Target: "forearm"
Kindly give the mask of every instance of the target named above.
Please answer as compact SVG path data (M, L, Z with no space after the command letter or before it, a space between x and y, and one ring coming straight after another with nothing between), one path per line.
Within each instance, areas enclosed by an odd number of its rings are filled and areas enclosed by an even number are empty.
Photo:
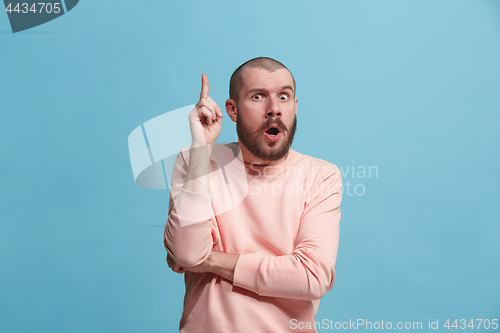
M335 277L334 263L324 258L317 257L311 253L307 254L303 253L296 253L292 255L273 256L243 255L238 259L233 278L234 285L254 292L261 296L299 299L308 300L321 299L333 285Z
M233 281L235 268L239 255L220 252L211 251L210 255L200 264L192 267L180 267L174 262L169 263L169 266L173 269L178 271L181 268L194 273L213 273L222 277L230 281Z
M212 225L214 216L211 204L211 199L208 180L210 167L210 146L197 146L193 145L187 154L181 151L176 161L172 177L171 197L169 207L169 217L166 226L164 239L166 248L177 262L184 266L194 266L204 261L210 253L213 245L212 232Z
M185 180L183 186L183 190L199 194L210 194L209 186L210 161L212 146L212 144L206 145L200 145L195 143L191 146L190 153L190 160Z
M230 281L233 281L235 268L239 255L212 251L210 256L208 258L207 270L212 273L216 274Z

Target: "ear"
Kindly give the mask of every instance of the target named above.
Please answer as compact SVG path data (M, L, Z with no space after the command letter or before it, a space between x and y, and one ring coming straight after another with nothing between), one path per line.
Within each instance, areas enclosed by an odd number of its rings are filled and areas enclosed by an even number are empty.
M226 112L233 122L236 122L237 120L237 112L236 103L234 100L230 99L228 99L225 104Z
M298 98L295 97L295 105L296 103L295 108L295 116L297 114L298 106Z

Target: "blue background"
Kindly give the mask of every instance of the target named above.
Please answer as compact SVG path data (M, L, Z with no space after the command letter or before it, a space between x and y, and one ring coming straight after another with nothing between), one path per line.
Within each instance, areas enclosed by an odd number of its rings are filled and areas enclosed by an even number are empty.
M62 17L24 32L12 34L6 13L0 15L0 176L0 332L174 332L178 329L184 291L183 276L171 272L166 265L162 236L168 208L168 191L145 190L134 184L126 138L140 124L167 111L198 102L202 72L209 76L211 97L222 107L228 95L228 80L235 67L255 56L270 56L286 64L295 76L299 101L298 127L293 149L329 161L344 169L355 167L356 173L345 172L344 187L348 181L364 195L344 191L336 285L322 300L317 318L342 322L360 318L378 322L421 321L426 331L429 319L442 325L446 319L500 318L499 202L500 2L492 0L464 1L188 1L106 1L86 0ZM220 141L237 141L235 126L226 114ZM356 177L361 167L377 166L379 176Z

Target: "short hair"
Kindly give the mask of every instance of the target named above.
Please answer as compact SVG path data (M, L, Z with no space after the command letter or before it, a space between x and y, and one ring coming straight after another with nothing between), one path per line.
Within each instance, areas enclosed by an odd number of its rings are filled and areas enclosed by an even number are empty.
M243 77L242 76L242 72L244 68L261 68L266 70L270 72L273 72L279 69L284 68L291 74L293 80L294 94L295 95L296 86L295 81L293 75L287 67L280 62L274 59L267 57L257 57L247 61L238 67L233 73L230 79L229 92L229 98L238 103L239 98L239 94L242 86Z

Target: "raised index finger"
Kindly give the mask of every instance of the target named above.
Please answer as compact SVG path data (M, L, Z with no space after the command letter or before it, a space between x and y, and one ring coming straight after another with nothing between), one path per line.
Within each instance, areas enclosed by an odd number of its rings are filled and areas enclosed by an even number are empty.
M208 78L206 74L202 74L202 87L200 95L200 99L207 97L208 97L209 91L209 87Z

